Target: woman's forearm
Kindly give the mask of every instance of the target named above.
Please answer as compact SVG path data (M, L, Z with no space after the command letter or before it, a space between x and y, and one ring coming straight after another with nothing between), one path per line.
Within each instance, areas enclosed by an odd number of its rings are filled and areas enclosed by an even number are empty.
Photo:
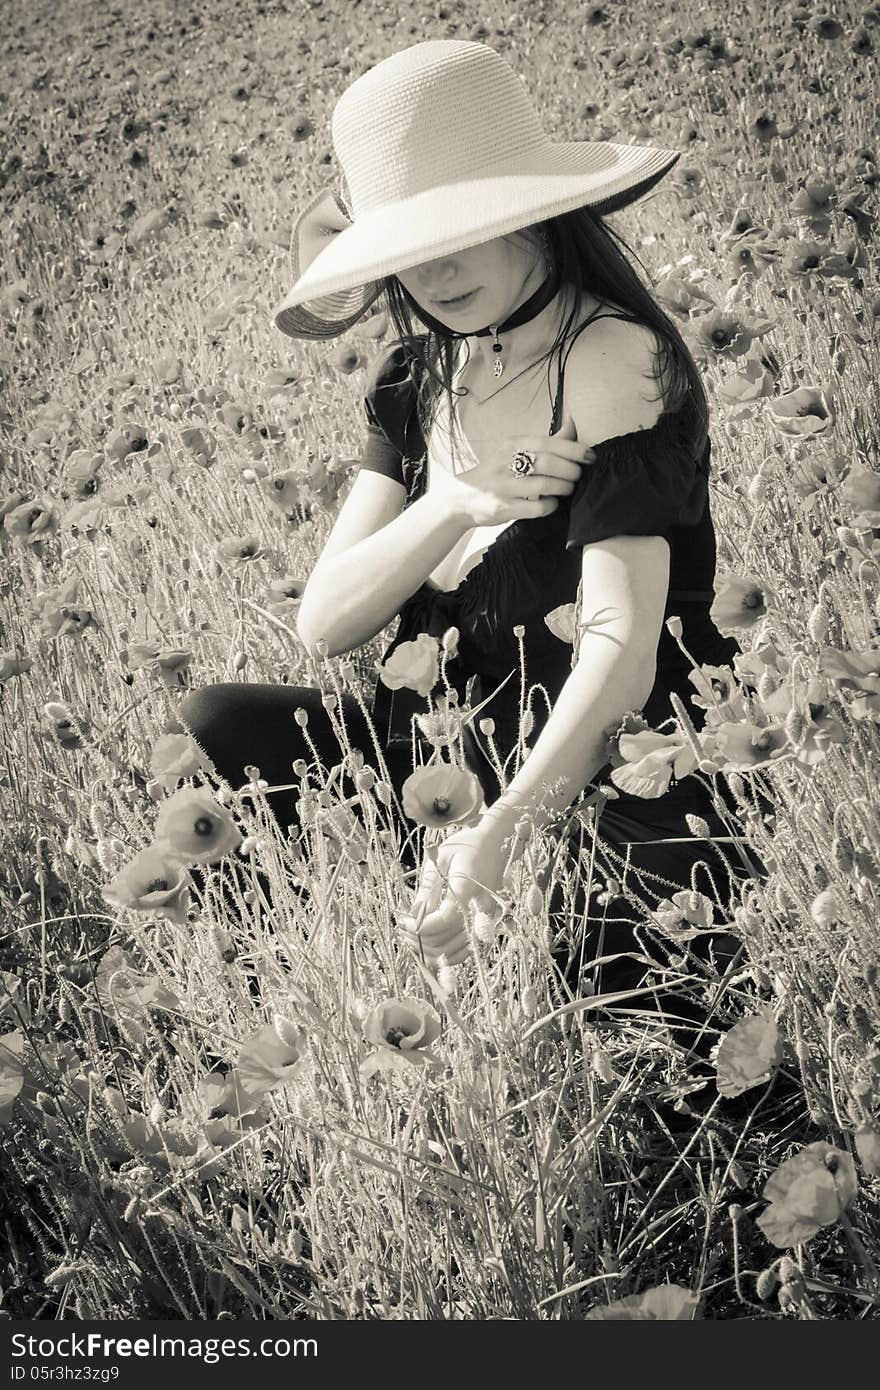
M406 599L412 595L472 525L439 491L421 497L382 528L315 569L309 580L299 608L297 630L305 645L311 649L322 638L327 642L329 656L341 655L361 646L385 627L399 612Z
M526 814L536 825L545 825L565 811L601 767L606 759L607 737L604 730L627 711L641 709L649 697L655 678L655 661L647 658L642 649L632 643L610 644L599 636L585 634L578 661L566 680L541 733L509 786L485 813L492 822L512 830L517 819Z

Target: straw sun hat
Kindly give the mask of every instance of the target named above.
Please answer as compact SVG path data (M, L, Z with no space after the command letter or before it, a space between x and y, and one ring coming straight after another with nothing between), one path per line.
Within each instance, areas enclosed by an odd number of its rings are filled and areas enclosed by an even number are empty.
M382 292L382 277L472 247L584 205L601 214L612 213L640 199L669 171L681 153L664 148L585 141L553 142L545 133L519 76L496 51L480 42L435 40L417 43L381 61L354 81L337 101L332 118L332 141L347 184L348 203L334 187L325 187L300 210L294 223L291 245L295 282L272 316L280 331L293 338L322 339L339 336L359 320Z

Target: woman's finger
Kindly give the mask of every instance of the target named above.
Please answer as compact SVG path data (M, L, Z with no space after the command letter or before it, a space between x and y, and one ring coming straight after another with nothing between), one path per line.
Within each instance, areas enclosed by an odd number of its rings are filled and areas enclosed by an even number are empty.
M579 440L564 438L559 435L516 438L513 451L524 448L548 460L554 459L558 461L563 460L576 464L595 459L595 446L590 446ZM540 462L537 466L537 471L541 471Z
M412 907L415 913L421 904L425 904L425 912L432 912L438 907L442 899L445 885L436 865L431 859L425 859L420 876L419 885L412 902Z
M446 942L453 939L464 929L464 920L462 916L456 921L451 921L446 917L438 921L429 918L417 929L403 925L402 933L407 941L411 944L421 943L432 949L440 948Z
M410 946L414 954L431 964L444 964L455 965L460 963L471 954L471 947L469 939L464 935L446 944L440 949L436 948L426 949L420 945Z

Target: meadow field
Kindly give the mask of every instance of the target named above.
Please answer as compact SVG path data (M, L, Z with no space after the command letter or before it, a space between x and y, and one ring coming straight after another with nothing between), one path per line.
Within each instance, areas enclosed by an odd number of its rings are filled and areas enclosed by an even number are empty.
M228 0L210 4L0 0L4 34L0 91L0 518L0 697L3 729L0 966L0 1314L7 1319L876 1319L880 1310L880 547L877 5L698 0L480 6L476 1ZM430 972L404 946L398 926L414 887L402 866L382 766L348 753L362 818L339 793L340 770L291 763L303 833L285 837L269 814L258 770L243 788L219 784L189 736L162 732L188 691L218 680L319 685L332 712L344 690L369 701L392 629L344 658L308 653L296 633L297 602L359 461L366 369L390 338L382 309L332 344L292 342L270 320L291 281L290 230L297 208L339 173L329 134L333 105L347 84L377 61L422 38L486 41L521 72L552 136L675 146L683 157L651 198L613 219L698 360L710 399L718 566L713 617L743 648L735 667L694 669L694 697L708 712L700 734L680 704L659 734L633 726L614 743L614 767L668 780L672 764L732 793L740 815L724 814L769 875L743 878L734 901L677 893L650 924L683 991L713 1004L713 1075L696 1077L664 1022L624 1000L564 996L552 974L551 843L536 832L510 873L510 912L474 926L472 960ZM696 936L722 924L742 939L742 958L722 977L690 950ZM428 816L412 818L420 855L437 843ZM455 761L455 744L438 741L435 759Z

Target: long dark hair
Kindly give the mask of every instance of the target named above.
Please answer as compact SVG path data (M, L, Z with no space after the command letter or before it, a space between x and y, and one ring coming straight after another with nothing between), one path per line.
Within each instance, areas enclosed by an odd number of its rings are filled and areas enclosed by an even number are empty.
M620 235L588 206L536 223L513 236L523 236L539 244L542 240L560 273L560 284L573 292L573 309L542 359L548 362L548 388L554 354L560 359L569 335L581 322L574 322L587 292L603 303L615 304L633 320L653 330L661 347L654 357L653 375L665 413L673 413L690 393L698 454L702 449L708 433L708 404L699 371L676 325L658 304L624 253L646 268ZM419 369L415 374L418 385L418 414L423 438L427 439L441 393L446 392L453 424L457 428L452 402L457 338L433 328L417 333L413 313L418 307L394 275L384 278L385 296L395 335Z

